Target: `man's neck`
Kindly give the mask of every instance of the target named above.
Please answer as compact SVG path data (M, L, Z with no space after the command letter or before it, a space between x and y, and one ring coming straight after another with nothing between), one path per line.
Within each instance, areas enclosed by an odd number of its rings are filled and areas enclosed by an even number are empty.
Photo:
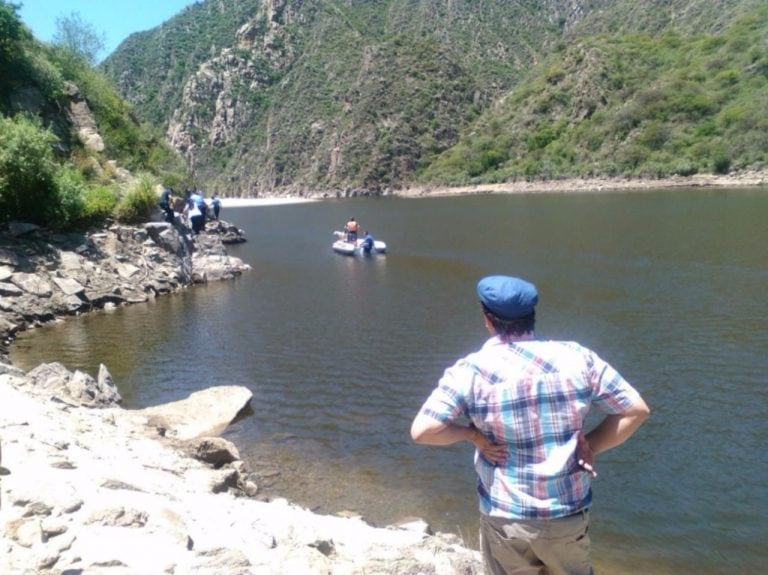
M506 336L499 334L496 335L503 341L509 343L514 343L518 342L534 340L535 338L535 333L532 331L523 334Z

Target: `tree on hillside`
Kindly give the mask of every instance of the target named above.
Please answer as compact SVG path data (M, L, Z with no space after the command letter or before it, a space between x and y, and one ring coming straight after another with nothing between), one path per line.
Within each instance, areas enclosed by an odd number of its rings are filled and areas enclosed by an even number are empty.
M7 2L4 0L0 0L0 52L5 53L9 51L13 42L21 40L28 36L28 34L20 20L17 12L20 5Z
M22 23L18 15L19 5L0 0L0 78L7 80L14 70L19 56L20 50L17 45L22 41L32 37Z
M105 49L105 36L99 33L92 24L83 21L79 13L74 12L66 16L56 18L56 31L53 38L53 43L58 46L63 47L78 56L82 58L92 65L96 64L99 53Z

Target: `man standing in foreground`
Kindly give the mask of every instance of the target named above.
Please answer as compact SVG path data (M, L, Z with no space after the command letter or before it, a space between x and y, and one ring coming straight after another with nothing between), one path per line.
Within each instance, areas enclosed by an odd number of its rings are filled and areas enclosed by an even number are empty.
M588 510L591 503L591 478L595 475L594 456L620 444L630 437L650 414L649 408L636 390L594 352L573 342L535 340L535 307L539 298L534 284L510 276L488 276L476 285L487 329L492 336L480 350L457 361L445 373L413 421L410 434L417 443L446 446L466 439L476 445L475 462L480 513L480 542L487 575L591 575ZM585 418L592 407L607 414L600 424L587 434L583 429Z

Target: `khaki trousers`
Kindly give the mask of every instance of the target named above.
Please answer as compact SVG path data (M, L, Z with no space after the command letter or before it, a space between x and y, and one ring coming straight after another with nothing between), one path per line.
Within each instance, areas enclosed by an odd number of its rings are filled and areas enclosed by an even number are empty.
M487 575L593 575L590 558L589 521L589 514L587 510L564 518L545 520L515 520L481 515L480 524L480 543Z

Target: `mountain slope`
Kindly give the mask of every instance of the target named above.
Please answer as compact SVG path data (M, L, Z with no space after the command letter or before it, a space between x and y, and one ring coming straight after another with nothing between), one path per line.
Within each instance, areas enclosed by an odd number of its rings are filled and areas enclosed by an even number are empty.
M706 172L725 173L733 169L765 168L768 163L768 53L764 48L768 39L768 5L739 16L718 35L700 34L685 36L669 30L654 36L644 33L580 36L549 57L529 80L517 88L462 135L460 142L433 162L421 175L421 181L459 184L562 177L609 176L639 176L649 178Z
M308 0L211 0L193 5L158 29L130 37L103 66L142 117L162 125L171 144L184 155L200 186L224 195L293 194L322 189L331 193L370 192L407 185L420 175L430 181L457 182L594 173L607 174L706 169L719 153L729 166L747 167L766 161L761 142L745 137L740 146L703 153L708 157L675 165L663 158L637 155L635 165L606 154L590 155L605 144L607 148L628 88L616 79L623 74L630 85L657 83L663 91L673 92L686 66L684 51L715 54L706 64L697 64L706 81L687 80L679 106L699 106L680 137L706 138L708 115L723 112L721 91L706 105L713 77L721 73L720 85L744 87L735 101L760 88L766 36L743 27L736 33L729 23L748 14L762 23L761 2L756 0L696 1L561 0L535 1L406 0L358 1ZM592 143L582 147L563 141L559 154L573 159L541 161L542 152L567 133ZM668 118L655 118L656 140L677 140L678 129L667 129ZM730 30L730 43L743 44L741 53L728 49L713 51L709 45ZM758 112L747 103L747 118ZM720 130L721 142L734 133ZM758 70L750 78L749 60ZM653 133L642 136L653 143Z
M190 8L162 28L131 39L105 62L105 70L116 80L121 91L147 119L162 119L172 144L186 155L199 180L224 193L248 194L313 188L378 187L405 183L424 156L446 149L455 142L460 128L476 117L477 113L515 83L520 70L540 57L541 48L556 39L568 17L558 13L559 3L490 1L485 3L389 0L384 2L268 1L254 2L207 2ZM203 50L191 47L182 61L175 50L158 48L191 39L185 30L197 29L193 22L214 20L215 5L234 15L252 11L228 28L235 31L230 45L204 61L195 60ZM526 24L526 34L513 36L507 30ZM147 62L175 61L170 70ZM198 43L211 45L209 36L200 35ZM147 50L141 61L131 55ZM189 74L194 59L198 68Z

